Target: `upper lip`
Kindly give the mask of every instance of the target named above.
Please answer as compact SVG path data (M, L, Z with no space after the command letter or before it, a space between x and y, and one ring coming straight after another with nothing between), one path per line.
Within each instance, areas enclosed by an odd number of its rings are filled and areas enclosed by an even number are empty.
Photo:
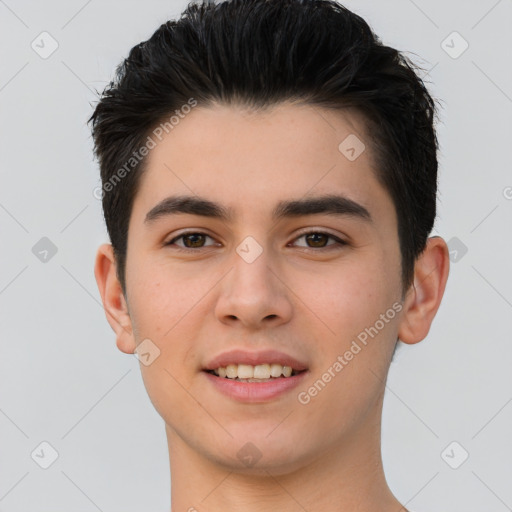
M239 349L234 349L220 354L215 357L206 364L204 370L214 370L220 367L225 367L231 364L245 364L254 366L267 363L270 364L280 364L283 366L290 366L293 370L298 371L307 370L307 365L294 357L285 353L273 349L255 352Z

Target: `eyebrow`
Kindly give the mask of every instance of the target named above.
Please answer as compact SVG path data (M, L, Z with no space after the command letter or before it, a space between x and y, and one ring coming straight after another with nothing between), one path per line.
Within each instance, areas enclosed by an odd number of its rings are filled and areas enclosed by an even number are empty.
M366 222L374 223L370 213L364 206L345 196L329 194L305 199L280 201L272 212L272 220L278 220L284 218L321 214L352 217ZM234 217L234 211L210 200L196 196L184 195L166 197L150 210L146 215L144 223L150 224L160 218L178 214L189 214L212 218L231 223Z

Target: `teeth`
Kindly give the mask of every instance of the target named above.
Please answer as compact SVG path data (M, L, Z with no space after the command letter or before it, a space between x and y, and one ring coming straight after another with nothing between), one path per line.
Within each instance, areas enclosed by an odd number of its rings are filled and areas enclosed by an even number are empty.
M258 379L269 379L271 376L271 368L269 364L264 364L260 365L256 365L254 368L253 374L253 378Z
M295 373L290 366L284 366L275 363L271 364L262 364L254 366L245 364L231 364L225 367L220 367L212 371L218 376L233 379L257 379L266 380L272 378L270 377L277 378L282 376L289 377Z
M254 377L254 367L250 365L240 364L238 366L238 378L245 379L249 379Z
M226 367L226 376L229 378L236 378L238 375L238 366L236 365L231 364Z
M283 369L283 368L281 365L277 364L272 364L270 367L270 375L273 377L280 377L282 373Z

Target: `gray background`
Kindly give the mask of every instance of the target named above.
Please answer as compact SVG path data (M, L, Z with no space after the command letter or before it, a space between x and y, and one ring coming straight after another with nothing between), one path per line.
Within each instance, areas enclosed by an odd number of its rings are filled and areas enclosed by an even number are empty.
M0 253L0 510L4 512L31 511L168 511L170 498L168 457L163 423L147 397L136 357L118 352L113 334L105 318L92 269L97 246L107 240L99 202L92 191L100 183L87 124L95 100L94 87L101 91L113 75L114 68L135 44L148 38L160 24L182 12L186 1L46 1L0 0L0 173L0 229L3 249ZM434 233L443 236L452 250L452 267L445 295L428 337L416 346L401 345L390 370L383 415L383 457L388 484L399 499L415 512L501 512L512 510L511 465L512 381L512 260L511 256L512 178L511 168L512 106L512 4L511 0L456 1L396 0L384 2L356 0L344 4L365 18L385 43L404 51L429 72L424 77L432 94L443 101L438 132L441 146L439 212ZM59 43L56 51L45 60L31 48L32 40L41 45L43 30ZM46 236L58 249L40 261ZM44 440L58 452L58 459L45 470L39 465L50 462L51 452ZM44 39L45 50L51 49L51 39ZM465 40L470 46L461 55Z

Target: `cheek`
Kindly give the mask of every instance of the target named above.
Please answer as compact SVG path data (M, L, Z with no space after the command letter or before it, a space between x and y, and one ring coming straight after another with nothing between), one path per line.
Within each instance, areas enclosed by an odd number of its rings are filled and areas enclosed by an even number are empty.
M316 337L316 343L322 349L317 351L318 359L309 388L301 389L311 401L304 409L308 414L308 429L328 431L335 437L340 430L352 428L372 407L380 395L387 370L390 350L393 345L393 334L395 330L395 310L387 318L388 322L382 323L380 314L385 314L395 301L396 276L383 274L383 260L376 259L366 260L364 265L350 265L332 272L320 281L321 285L310 290L303 289L304 296L313 298L308 304L318 316L313 323L321 329L324 324L330 329L321 331L327 334ZM305 322L311 333L311 314ZM325 418L324 410L329 410L329 417ZM372 330L377 321L378 330Z
M184 412L188 410L192 402L186 392L191 378L190 369L184 363L190 350L193 346L193 326L197 321L194 316L200 297L205 293L189 281L154 264L143 267L139 265L134 273L129 292L134 299L130 301L132 323L136 337L137 346L148 338L157 348L152 349L159 355L147 365L140 363L141 374L148 395L156 410L170 424L179 423L179 417L174 417L174 410ZM171 409L168 404L174 404Z
M130 300L132 325L136 336L135 342L138 346L144 339L149 339L156 345L158 356L149 366L141 365L142 374L147 388L152 400L158 400L160 393L168 394L172 388L179 395L179 386L175 389L175 385L167 386L178 381L184 385L192 378L191 367L196 366L199 358L196 345L200 330L212 305L206 300L208 292L215 285L214 274L207 277L197 276L193 278L188 274L158 263L139 265L132 275L129 292L134 300Z
M329 333L341 343L349 337L354 335L366 327L371 320L372 324L391 304L386 304L392 296L387 280L382 278L382 266L380 261L376 260L363 262L361 259L361 264L351 265L341 265L331 267L323 276L305 280L299 295L305 297L304 304L317 315L317 319L323 321Z
M145 264L141 259L139 265L135 261L130 273L131 281L127 284L131 307L132 321L140 338L153 338L166 346L173 339L173 331L179 328L181 321L188 315L193 315L195 308L205 293L204 289L208 284L205 279L192 279L176 269L170 269L168 265L160 264L147 258Z

